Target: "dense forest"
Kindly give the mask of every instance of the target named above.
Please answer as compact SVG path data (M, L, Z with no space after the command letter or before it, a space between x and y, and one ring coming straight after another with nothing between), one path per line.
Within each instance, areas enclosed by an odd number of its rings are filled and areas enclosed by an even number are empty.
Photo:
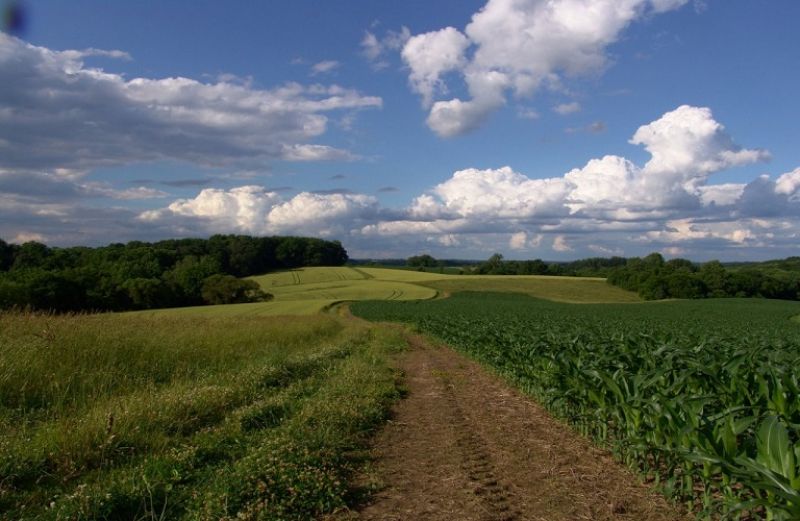
M271 271L306 266L336 266L344 264L349 258L340 242L300 237L256 237L233 235L216 235L206 239L177 239L149 243L137 241L94 248L85 247L51 248L35 241L17 245L0 240L0 309L21 308L58 311L114 311L262 300L270 298L253 282L237 278Z

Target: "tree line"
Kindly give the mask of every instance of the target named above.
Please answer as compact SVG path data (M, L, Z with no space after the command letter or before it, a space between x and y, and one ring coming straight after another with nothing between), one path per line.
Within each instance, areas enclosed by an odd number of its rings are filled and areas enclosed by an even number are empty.
M582 276L605 277L615 268L625 265L627 259L620 257L603 258L597 257L584 259L568 262L546 262L540 259L528 260L504 260L502 254L496 253L486 261L480 263L467 273L476 274L505 275L541 275L564 276Z
M499 275L544 275L567 276L587 276L606 277L613 268L624 265L627 259L620 257L604 258L596 257L567 262L546 262L540 259L528 260L505 260L501 254L496 253L485 261L468 261L448 259L437 259L429 254L422 254L409 257L403 262L406 266L416 268L420 270L439 267L459 267L462 274ZM394 260L396 265L402 263ZM386 266L390 263L381 262Z
M506 260L497 252L485 261L464 268L463 272L468 274L509 275L539 275L605 277L609 283L637 293L643 298L649 300L672 298L686 298L758 297L791 300L800 300L800 256L758 263L742 263L726 266L716 260L698 264L681 258L666 261L660 253L653 253L643 258L595 257L568 262L546 262L540 259L528 260ZM407 266L434 266L441 262L426 254L407 258Z
M643 298L650 300L672 298L758 297L791 300L800 300L800 270L773 268L766 264L753 263L738 267L727 268L717 260L699 264L695 264L688 260L678 258L667 261L657 252L642 258L627 259L625 265L614 269L608 276L608 283L636 292ZM786 266L796 264L790 257Z
M300 237L256 237L237 235L215 235L207 239L174 239L151 243L135 241L94 248L86 247L52 248L38 242L30 242L20 245L7 243L0 238L0 309L21 308L62 312L71 311L116 311L264 300L271 298L254 282L239 278L275 270L309 266L340 266L348 260L347 253L339 241Z

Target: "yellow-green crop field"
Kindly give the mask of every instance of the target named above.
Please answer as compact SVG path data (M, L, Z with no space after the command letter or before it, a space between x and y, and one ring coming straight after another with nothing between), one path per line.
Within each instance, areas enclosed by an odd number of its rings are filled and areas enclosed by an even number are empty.
M604 279L542 276L494 276L452 275L382 268L314 267L276 272L250 278L259 283L263 290L273 295L274 299L268 302L211 306L200 306L141 312L148 314L231 316L247 315L262 316L293 315L309 315L317 313L339 302L371 300L428 300L461 291L508 291L527 294L539 298L561 302L580 303L639 302L639 297L635 294L607 284Z
M543 276L478 276L459 275L421 283L447 294L466 291L523 293L537 298L566 303L610 303L641 302L640 297L634 293L611 285L601 278L586 278Z

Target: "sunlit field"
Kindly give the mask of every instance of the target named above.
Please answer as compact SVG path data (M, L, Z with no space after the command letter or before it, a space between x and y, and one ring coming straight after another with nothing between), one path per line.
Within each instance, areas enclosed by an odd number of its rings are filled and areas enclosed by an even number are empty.
M266 302L208 306L199 306L142 311L135 313L158 316L164 315L229 316L245 315L250 316L309 315L318 313L341 301L376 300L403 300L428 299L436 297L438 293L435 289L388 278L378 278L361 270L347 267L313 267L275 272L250 278L259 283L264 291L273 295L274 299Z
M800 303L765 299L726 299L682 300L628 304L578 305L550 302L517 294L464 292L447 299L422 302L359 302L350 306L355 314L370 320L405 322L491 366L581 432L613 450L619 459L638 470L667 494L687 505L687 509L712 518L747 511L746 519L800 520L800 387L796 368L800 366L800 325L793 319L800 311Z
M359 269L343 267L333 268L308 268L274 273L251 278L260 284L263 290L274 295L276 301L327 299L331 301L358 300L407 300L428 299L436 296L435 290L392 278L385 273L393 270L382 270L376 275Z
M639 297L635 294L607 284L604 279L588 278L540 276L491 276L453 275L381 268L315 267L276 272L250 278L259 283L263 290L273 295L274 299L267 302L210 306L201 306L144 311L136 313L152 315L252 316L311 315L322 311L339 302L370 300L428 300L460 291L507 291L524 293L538 298L564 302L587 303L618 302L639 302Z
M581 277L563 277L523 275L519 276L487 276L455 276L437 280L420 282L420 284L436 289L443 293L450 294L463 291L492 291L521 293L541 299L569 303L603 303L642 302L636 294L608 284L604 279Z
M425 272L376 268L360 268L363 272L380 280L404 282L412 283L435 289L444 295L461 291L495 291L523 293L542 299L564 302L585 303L624 302L637 302L642 301L636 294L608 284L603 278L520 275L495 276L491 275L447 275Z
M306 519L343 505L353 461L348 454L358 449L371 428L382 420L396 395L395 374L388 366L387 355L403 344L395 333L322 315L275 320L249 316L216 317L120 315L64 316L0 314L0 519L223 519L235 518Z

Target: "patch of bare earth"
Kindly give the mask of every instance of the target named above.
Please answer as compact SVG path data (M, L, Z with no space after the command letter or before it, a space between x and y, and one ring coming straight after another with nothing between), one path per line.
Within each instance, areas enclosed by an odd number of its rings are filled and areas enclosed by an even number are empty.
M373 451L375 462L370 476L382 485L370 504L357 511L345 513L339 519L380 520L457 520L470 521L531 520L676 520L684 517L661 497L639 482L632 472L614 462L610 455L598 449L553 418L540 406L470 360L448 348L430 346L421 337L410 337L410 350L399 359L408 394L395 408L393 418L376 437Z

